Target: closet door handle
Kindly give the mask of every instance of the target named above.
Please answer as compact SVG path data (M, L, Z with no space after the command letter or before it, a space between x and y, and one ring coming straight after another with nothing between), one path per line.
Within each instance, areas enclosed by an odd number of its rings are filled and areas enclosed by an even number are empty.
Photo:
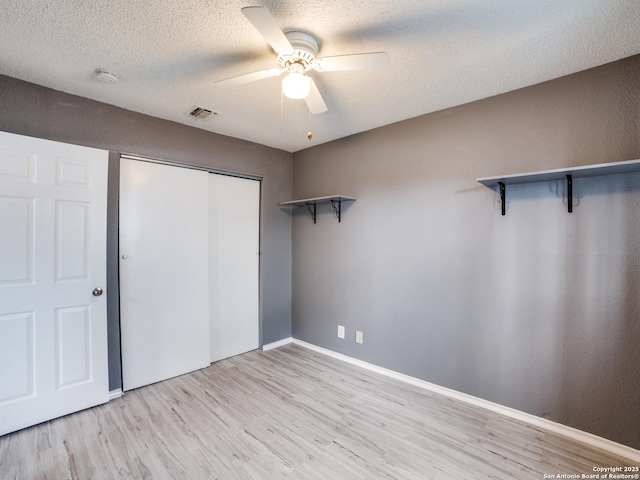
M97 297L102 295L103 291L103 289L99 287L98 287L93 290L92 294Z

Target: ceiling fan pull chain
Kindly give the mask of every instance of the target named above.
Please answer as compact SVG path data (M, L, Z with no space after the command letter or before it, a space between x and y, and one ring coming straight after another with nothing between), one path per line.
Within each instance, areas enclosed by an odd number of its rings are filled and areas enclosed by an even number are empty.
M309 141L312 139L313 135L312 136L311 125L311 112L309 109L308 116L308 130L307 137Z

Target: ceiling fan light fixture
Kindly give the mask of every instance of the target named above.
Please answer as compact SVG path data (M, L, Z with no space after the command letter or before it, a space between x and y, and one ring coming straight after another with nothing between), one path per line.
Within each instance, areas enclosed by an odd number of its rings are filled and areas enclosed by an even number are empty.
M282 79L282 91L285 96L292 99L301 99L306 98L309 94L311 86L311 78L298 71L291 71Z

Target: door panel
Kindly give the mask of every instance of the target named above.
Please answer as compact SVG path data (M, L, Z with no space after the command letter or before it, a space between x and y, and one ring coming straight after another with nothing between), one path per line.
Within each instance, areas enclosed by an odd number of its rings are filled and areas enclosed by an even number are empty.
M95 149L0 132L0 435L108 401L108 383L106 297L92 296L93 288L106 286L106 204L108 152Z
M209 179L209 255L211 347L211 362L259 348L259 231L260 181L215 174L210 174Z
M33 282L34 247L33 243L34 219L34 199L13 197L0 197L0 223L2 229L12 233L11 235L5 234L0 236L0 252L4 252L0 257L0 285L8 286L12 285L29 284Z
M91 346L91 311L88 305L75 307L56 309L57 381L57 388L69 387L77 383L89 381L91 377L91 358L90 354Z
M34 167L35 163L35 155L25 152L0 148L0 179L6 179L14 181L34 182L34 175L35 171Z
M60 186L81 187L90 188L91 184L91 170L87 164L75 161L72 159L62 158L58 158L56 166L56 184Z
M88 262L89 258L88 245L88 225L89 207L88 203L56 201L55 226L55 277L57 282L86 279L88 275Z
M34 356L34 319L33 312L23 312L9 315L0 315L0 377L2 381L0 385L0 405L26 397L33 396L34 390L35 367Z
M209 364L208 282L207 253L208 176L206 172L122 158L120 192L120 275L123 388L128 390L203 368Z

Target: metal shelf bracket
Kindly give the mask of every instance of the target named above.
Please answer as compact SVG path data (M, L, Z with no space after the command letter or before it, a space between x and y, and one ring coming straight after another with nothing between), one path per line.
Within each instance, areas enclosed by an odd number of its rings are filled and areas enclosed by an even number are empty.
M504 217L506 214L506 190L505 183L503 182L498 182L500 194L501 208L501 213Z
M567 187L567 197L568 209L568 213L572 213L573 211L573 200L572 181L572 177L571 173L566 175Z
M313 203L305 203L306 208L312 219L314 224L316 224L316 204L315 202Z
M341 207L342 201L340 200L331 200L330 202L332 207L333 207L335 214L340 224L341 220Z

